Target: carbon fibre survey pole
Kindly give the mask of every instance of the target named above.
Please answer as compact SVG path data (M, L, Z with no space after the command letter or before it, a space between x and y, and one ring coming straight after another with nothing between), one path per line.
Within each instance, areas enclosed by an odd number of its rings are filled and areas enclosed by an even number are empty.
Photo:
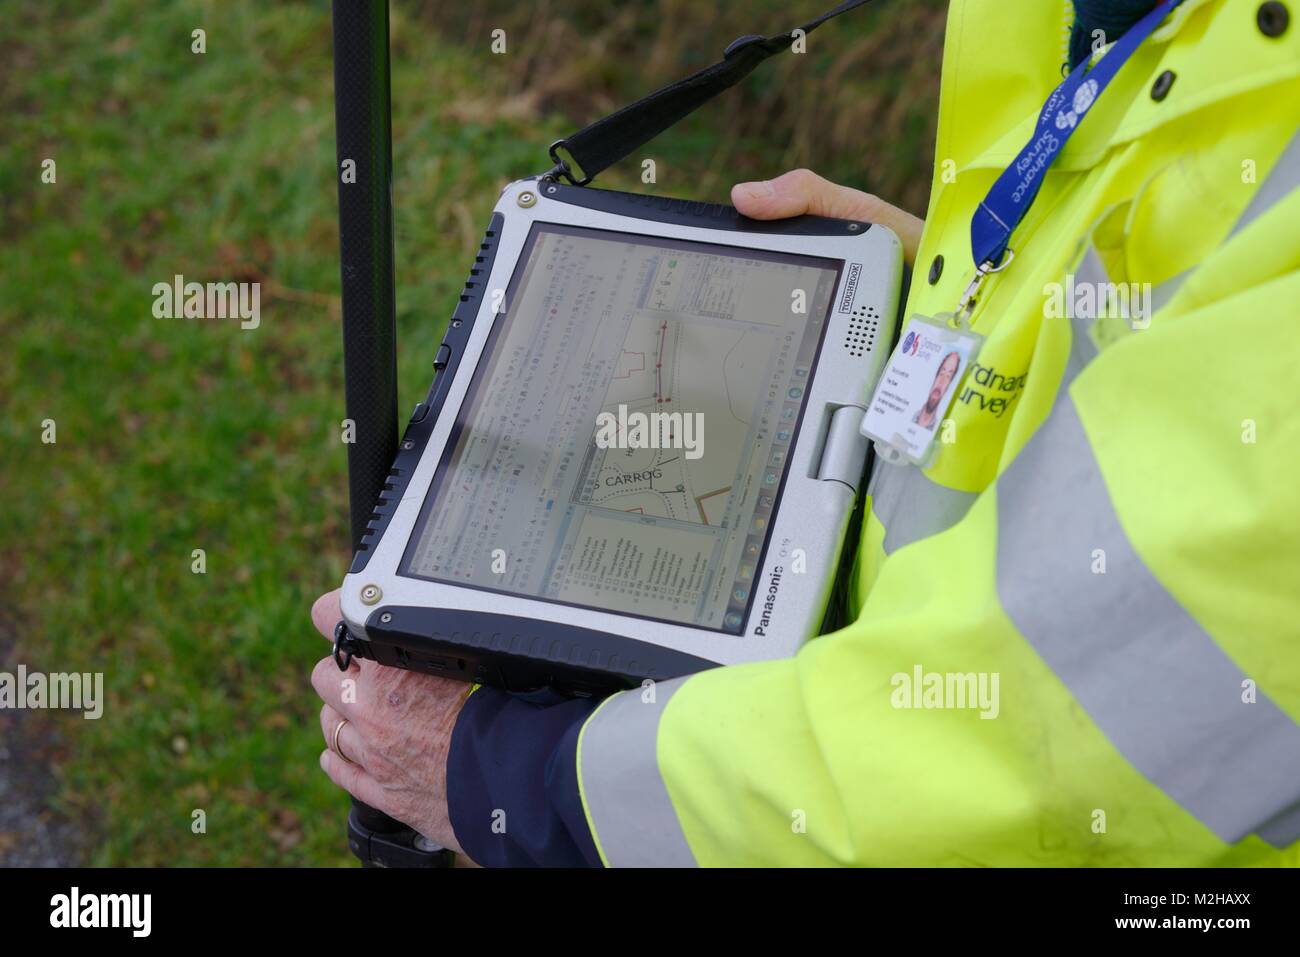
M397 451L398 427L388 11L388 0L333 0L333 27L337 162L346 417L354 423L354 441L347 446L352 550L358 548ZM451 853L433 845L413 830L355 799L348 821L349 848L366 866L447 866Z

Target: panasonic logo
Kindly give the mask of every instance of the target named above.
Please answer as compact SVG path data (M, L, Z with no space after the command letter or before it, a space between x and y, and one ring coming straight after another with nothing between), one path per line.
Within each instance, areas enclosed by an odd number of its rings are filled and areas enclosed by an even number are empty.
M854 301L862 267L862 263L852 263L849 267L844 291L839 308L839 312L850 313Z
M773 609L783 572L783 566L774 566L772 572L764 602L761 609L760 620L754 631L754 635L766 637L768 628L770 628Z

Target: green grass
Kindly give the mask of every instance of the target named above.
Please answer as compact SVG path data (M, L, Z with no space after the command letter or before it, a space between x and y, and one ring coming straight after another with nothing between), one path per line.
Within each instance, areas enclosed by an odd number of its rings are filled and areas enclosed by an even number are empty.
M56 806L87 827L94 864L344 864L344 798L318 771L318 705L306 678L327 648L306 617L312 598L341 580L347 556L345 457L338 437L342 412L330 23L326 3L23 0L8 7L0 90L0 584L19 633L15 660L46 671L104 671L108 699L102 721L57 716L60 739ZM486 46L492 11L457 22L458 5L394 3L393 77L402 408L423 397L435 346L501 185L544 168L545 145L599 111L702 64L737 33L782 28L773 2L742 6L764 22L704 24L676 49L671 30L652 36L657 66L639 71L617 52L655 11L686 17L684 5L666 0L627 9L583 4L546 49L527 40L545 27L536 14L507 12L518 59L493 58ZM801 110L837 63L823 56L799 80L791 65L734 93L750 120L721 135L724 105L653 145L664 193L723 200L730 179L775 172L789 155L921 206L931 158L923 117L934 99L924 89L901 108L889 90L917 68L850 63L865 116L895 116L891 145L850 129L871 161L814 143L793 147ZM254 280L262 282L262 324L248 332L232 321L155 319L151 286L178 273L191 280ZM605 187L641 189L636 162L601 178ZM823 33L827 50L853 48L848 19ZM939 21L928 3L917 49L934 47ZM194 27L207 29L207 54L189 50ZM41 161L57 161L57 184L40 183ZM207 811L207 834L190 833L194 808ZM206 550L207 574L190 572L195 548ZM57 422L57 444L39 440L45 419ZM906 32L901 13L881 29Z

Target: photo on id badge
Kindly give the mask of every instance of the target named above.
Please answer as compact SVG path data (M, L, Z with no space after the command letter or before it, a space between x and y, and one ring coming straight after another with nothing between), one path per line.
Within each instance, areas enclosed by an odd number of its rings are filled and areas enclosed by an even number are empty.
M963 375L978 349L980 336L953 329L940 321L914 316L909 322L877 385L860 430L886 447L896 450L906 460L919 465L928 464L934 449L936 435Z

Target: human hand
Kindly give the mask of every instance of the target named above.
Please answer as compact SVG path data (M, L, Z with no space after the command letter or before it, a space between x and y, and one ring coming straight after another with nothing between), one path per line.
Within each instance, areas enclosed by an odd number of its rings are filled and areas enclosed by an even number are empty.
M321 767L331 780L357 799L411 827L433 841L462 855L448 818L446 767L452 731L471 686L462 682L380 665L372 661L354 659L346 672L341 672L331 656L317 663L311 677L313 687L324 702L319 719L327 747L320 756ZM341 615L338 590L322 595L312 607L313 624L329 640ZM344 721L337 735L338 753L334 750L335 732Z
M870 194L833 183L807 169L797 169L783 174L771 180L738 183L731 190L732 204L744 215L757 219L779 219L805 214L860 220L883 225L892 230L902 242L906 261L910 267L914 262L925 221Z

